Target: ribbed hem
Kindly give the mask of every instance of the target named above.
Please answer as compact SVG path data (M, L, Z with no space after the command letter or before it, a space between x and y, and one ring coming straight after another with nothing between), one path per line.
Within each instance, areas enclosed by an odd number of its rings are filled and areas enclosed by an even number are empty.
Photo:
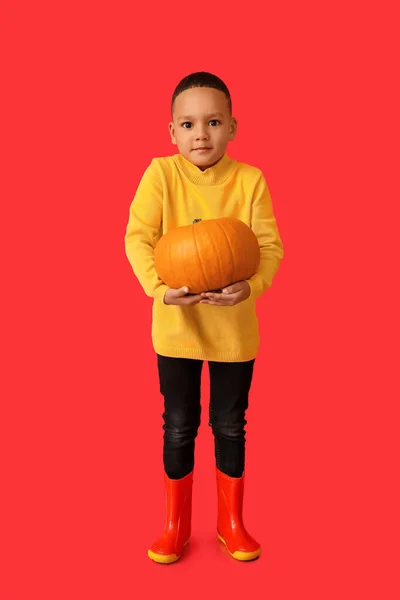
M159 346L153 342L153 347L156 353L166 357L181 358L218 362L245 362L256 358L257 352L257 348L247 352L220 352L208 353L202 349L194 348L183 348Z

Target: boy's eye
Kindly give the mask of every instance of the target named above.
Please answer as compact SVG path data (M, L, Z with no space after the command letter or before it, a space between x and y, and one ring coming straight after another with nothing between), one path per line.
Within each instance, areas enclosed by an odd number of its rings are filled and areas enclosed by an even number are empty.
M209 124L214 127L215 126L221 123L220 122L220 121L216 119L214 119L209 121ZM184 128L190 128L192 125L193 124L189 122L185 122L180 125Z

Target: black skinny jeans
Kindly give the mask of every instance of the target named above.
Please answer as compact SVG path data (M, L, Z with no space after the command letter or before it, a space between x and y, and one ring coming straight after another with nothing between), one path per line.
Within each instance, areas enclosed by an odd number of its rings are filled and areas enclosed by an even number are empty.
M200 423L201 411L201 375L203 364L202 360L168 357L157 355L160 386L161 393L164 397L163 427L164 431L163 459L165 472L170 479L179 479L190 473L194 466L195 441ZM231 477L241 477L244 471L245 459L245 413L248 407L248 399L253 373L255 359L245 362L209 362L210 384L210 407L209 424L214 435L216 465L218 469Z

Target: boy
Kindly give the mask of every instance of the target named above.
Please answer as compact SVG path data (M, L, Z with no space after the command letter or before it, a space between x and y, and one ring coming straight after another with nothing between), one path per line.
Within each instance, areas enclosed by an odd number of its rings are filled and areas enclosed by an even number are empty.
M146 294L153 298L152 342L157 356L161 394L164 398L164 437L163 456L166 499L166 522L164 532L148 551L149 558L160 563L170 563L178 560L191 535L191 514L195 440L200 422L200 386L203 361L208 361L210 376L210 425L214 433L218 507L217 534L232 556L239 560L253 560L261 554L261 546L246 531L242 518L245 454L245 416L259 341L256 300L271 285L284 253L266 181L259 169L232 159L225 153L228 143L236 138L237 122L233 116L230 93L222 80L211 73L199 72L186 76L177 86L172 97L172 121L169 126L172 143L178 146L179 153L172 156L153 159L143 176L131 205L125 239L126 254L134 272ZM154 268L154 249L158 240L168 229L223 216L235 216L253 229L259 241L261 260L258 271L246 281L233 282L219 293L208 291L192 295L187 287L172 290L160 280Z

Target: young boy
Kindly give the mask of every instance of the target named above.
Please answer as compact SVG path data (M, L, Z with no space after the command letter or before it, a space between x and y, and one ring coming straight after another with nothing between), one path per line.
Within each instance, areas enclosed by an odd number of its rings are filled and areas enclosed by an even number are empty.
M200 386L203 361L208 361L210 377L210 425L214 434L218 507L217 534L232 556L239 560L253 560L261 554L261 546L247 533L242 519L245 455L245 416L259 341L256 301L271 284L284 253L266 181L259 169L232 159L226 153L227 144L235 138L238 123L233 116L230 93L222 80L211 73L199 72L186 76L177 86L172 97L172 120L169 127L172 142L180 152L172 156L153 159L143 176L131 205L125 239L126 254L134 272L146 294L153 298L152 342L157 356L161 394L164 398L164 436L163 457L166 498L166 522L164 532L148 551L149 558L160 563L170 563L178 560L191 535L191 509L195 443L201 416ZM252 228L259 241L261 260L258 271L246 281L233 282L219 293L208 291L191 295L189 288L171 289L160 280L154 266L154 248L159 238L171 228L188 225L198 220L212 219L225 216L235 216Z

